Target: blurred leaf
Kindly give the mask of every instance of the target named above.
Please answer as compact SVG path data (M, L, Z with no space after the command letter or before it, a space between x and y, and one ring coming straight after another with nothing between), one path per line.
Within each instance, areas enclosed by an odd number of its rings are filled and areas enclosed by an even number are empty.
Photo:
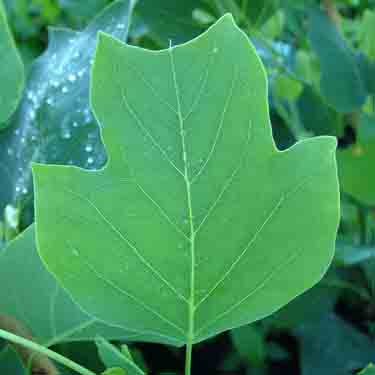
M128 373L123 370L124 369L118 368L110 368L112 369L108 369L101 374L104 375L127 375Z
M273 85L275 95L281 98L289 101L293 101L297 99L301 93L303 89L303 87L301 83L293 79L286 75L282 75L280 74L275 77Z
M100 29L126 41L128 19L130 10L128 0L115 2L102 13L81 33L63 29L51 29L48 50L34 63L30 72L25 94L18 110L13 117L11 126L2 133L0 139L0 178L2 182L0 189L0 211L4 209L5 204L10 203L16 206L18 201L23 206L32 206L32 184L30 164L35 161L46 163L71 164L91 169L100 167L106 162L106 155L100 139L99 128L89 108L89 85L90 63L95 52L97 34Z
M364 262L371 261L375 260L375 247L367 247L361 246L363 247L345 245L343 246L338 246L335 256L335 261L342 265L346 266L350 266L357 265Z
M297 100L297 106L300 120L304 128L315 135L332 135L340 137L344 132L344 123L341 116L326 104L315 90L309 86L305 86L302 93Z
M266 21L262 28L262 33L266 38L273 39L280 37L281 34L283 30L285 22L285 14L282 10L278 10L271 18Z
M206 9L203 0L186 0L182 1L170 0L138 0L135 10L143 20L148 28L150 35L162 46L168 46L171 42L173 45L188 41L196 36L203 31L206 26L200 25L197 18L192 17L200 9Z
M320 76L319 71L319 67L315 60L313 55L302 49L296 50L295 61L295 69L297 76L301 77L303 80L311 85L313 89L318 87L317 82L318 84Z
M244 0L239 1L240 5L243 9L250 23L253 28L258 28L262 26L266 21L270 19L270 17L274 15L279 6L280 0Z
M222 331L248 323L272 313L320 280L332 259L339 216L338 186L335 159L336 142L331 136L302 141L287 151L280 152L274 147L269 120L265 71L254 49L244 34L227 14L202 36L186 44L156 53L128 46L105 34L101 35L92 76L92 105L102 128L110 160L104 169L96 172L70 167L35 165L33 169L36 186L36 214L39 251L48 267L86 310L106 321L146 333L143 339L178 345L191 341L197 343ZM197 259L192 264L190 255L196 251ZM79 275L80 284L71 274ZM299 214L303 203L304 215ZM280 289L282 282L289 287ZM192 280L197 282L192 290Z
M360 43L359 47L367 56L370 60L375 60L375 10L366 9L363 14L361 25L360 33L359 37Z
M359 143L337 152L339 178L341 189L359 201L366 205L375 206L375 171L374 167L375 163L375 141L371 141L367 143Z
M64 12L66 13L68 17L72 19L74 23L78 26L84 25L106 6L111 0L88 0L84 1L80 0L58 0L59 5Z
M0 72L0 129L17 107L19 101L21 96L24 85L24 69L22 61L18 52L8 25L4 8L1 0L0 1L0 63L1 67Z
M339 112L352 112L359 108L364 104L367 95L365 87L362 81L358 64L355 56L345 41L339 33L336 27L322 11L313 11L310 13L309 26L309 38L313 49L319 58L321 67L321 90L323 95L332 106Z
M360 115L359 121L359 125L357 131L357 135L358 141L359 143L363 143L375 141L375 114L370 114L362 112Z
M108 326L87 315L73 302L68 294L57 285L53 277L47 272L38 255L35 247L34 232L34 226L31 226L8 245L0 254L0 285L5 286L0 291L0 315L5 315L16 319L30 329L34 338L44 345L49 346L64 342L93 340L97 334L110 339L130 339L136 335L118 328Z
M140 369L134 361L128 349L125 345L122 346L122 350L120 351L113 345L109 342L103 338L96 338L96 343L100 357L107 368L111 368L116 367L124 369L126 374L131 375L145 375L144 371Z
M357 374L360 375L375 375L375 366L373 364L369 364L366 368L359 373Z
M331 313L330 315L323 317L320 321L305 325L298 330L301 346L301 361L302 375L336 375L351 374L356 370L363 367L375 359L375 349L373 341L353 327L341 319Z
M266 357L266 346L264 334L260 328L261 327L254 325L248 325L238 328L231 330L230 333L234 346L238 352L242 359L246 360L252 365L256 367L263 367Z
M357 57L358 64L360 71L361 78L364 84L368 94L373 95L375 94L375 60L371 60L362 54L359 54Z
M325 286L324 284L329 283L330 275L327 275L319 284L310 290L298 297L288 305L281 309L271 316L262 321L263 324L270 329L272 328L280 330L293 329L297 327L304 322L314 321L320 318L321 315L332 311L338 294L336 287Z
M24 367L19 356L18 355L13 349L9 348L6 348L1 351L0 349L0 373L6 375L27 375Z

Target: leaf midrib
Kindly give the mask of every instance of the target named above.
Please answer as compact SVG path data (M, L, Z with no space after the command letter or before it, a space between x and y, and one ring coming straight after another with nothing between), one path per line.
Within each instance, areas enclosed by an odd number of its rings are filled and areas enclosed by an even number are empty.
M172 47L170 46L168 50L169 54L173 80L176 97L177 106L177 110L180 132L182 151L182 155L184 171L183 170L186 190L186 194L188 210L188 217L190 229L190 252L191 260L190 283L190 294L188 300L188 304L189 308L188 313L188 323L186 340L188 348L191 347L194 341L194 323L195 301L195 231L191 189L191 183L188 172L188 165L186 145L185 137L184 118L182 112L179 89L175 64Z

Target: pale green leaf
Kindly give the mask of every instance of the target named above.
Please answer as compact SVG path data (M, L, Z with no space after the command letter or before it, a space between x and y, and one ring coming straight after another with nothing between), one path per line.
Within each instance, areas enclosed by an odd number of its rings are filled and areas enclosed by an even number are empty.
M0 75L0 80L1 84L0 89L0 125L6 121L16 108L22 92L24 84L24 69L22 61L15 44L7 22L5 10L1 0L0 3L0 62L1 66Z
M145 375L144 371L140 369L134 361L131 355L126 346L120 351L113 345L105 339L101 338L97 338L96 343L98 350L99 355L106 367L111 368L118 367L126 370L126 374L131 375Z
M116 327L110 327L100 322L95 318L86 314L74 303L66 292L57 285L55 280L47 271L43 265L36 251L34 237L34 226L31 226L3 249L0 255L0 284L4 287L0 291L0 314L15 318L23 325L29 328L34 338L44 345L49 346L64 342L92 340L98 335L111 339L131 339L136 337L132 334Z
M249 323L270 314L319 281L332 259L339 214L335 153L336 141L329 136L302 141L283 153L277 150L272 139L267 102L267 85L265 71L246 35L235 26L230 15L224 17L200 37L186 44L156 52L125 45L107 35L101 34L93 71L92 94L93 109L100 123L109 158L108 164L100 171L92 172L73 167L34 165L36 189L36 214L39 251L49 269L85 310L105 321L142 333L144 339L179 345L192 341L196 343L225 330Z

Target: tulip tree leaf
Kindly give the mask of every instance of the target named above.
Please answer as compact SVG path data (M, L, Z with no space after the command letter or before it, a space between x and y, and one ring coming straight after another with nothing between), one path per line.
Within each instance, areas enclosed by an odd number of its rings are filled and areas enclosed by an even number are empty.
M110 160L104 169L94 172L68 166L35 165L33 169L36 191L36 213L38 249L48 268L84 309L104 321L143 333L145 339L180 345L199 342L220 332L254 321L272 313L320 280L332 258L339 215L338 187L335 157L336 140L330 137L321 137L300 142L287 151L279 152L273 142L268 110L266 74L260 60L245 34L236 27L231 16L223 17L205 33L189 43L158 52L125 45L105 34L101 34L93 70L92 101L94 112L102 126L103 138Z
M10 242L0 254L0 284L4 287L0 288L0 314L14 318L30 330L34 338L44 345L49 346L64 342L92 340L99 334L107 339L130 339L135 338L134 334L117 328L108 326L100 322L95 318L83 312L63 289L59 287L52 276L45 268L36 250L34 235L34 226L31 226L14 240ZM19 271L27 268L27 273Z
M24 69L22 61L15 44L7 22L5 10L1 0L0 3L0 65L1 63L0 78L1 85L0 92L0 125L5 122L16 108L22 92L24 84Z

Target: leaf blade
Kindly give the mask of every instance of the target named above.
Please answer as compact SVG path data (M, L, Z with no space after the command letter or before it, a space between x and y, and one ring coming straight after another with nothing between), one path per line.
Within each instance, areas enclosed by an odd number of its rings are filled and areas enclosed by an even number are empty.
M269 120L265 71L248 39L235 25L231 16L225 16L206 33L189 43L158 52L152 52L125 45L106 35L101 35L94 65L91 102L102 129L103 140L109 152L109 163L98 172L87 172L77 168L34 165L39 251L51 271L87 310L106 321L150 332L164 342L180 345L190 341L198 342L220 332L261 318L273 312L314 284L321 278L332 258L339 214L337 176L334 152L337 144L332 137L323 137L301 142L285 152L277 151L273 142ZM94 303L87 296L93 293L105 297L105 304ZM62 248L53 238L63 238L63 232L71 234ZM285 243L281 251L272 239L276 234ZM79 286L67 277L73 273L84 281ZM303 202L308 204L306 213L295 219ZM98 256L102 244L108 244L106 256ZM248 269L251 260L257 265L249 276ZM118 201L126 202L126 209L117 209ZM60 214L69 207L69 221ZM306 263L310 265L306 275L301 270ZM90 234L100 232L100 242ZM279 288L280 283L288 285L282 292ZM59 249L59 261L53 252ZM122 314L122 306L127 306L126 314ZM134 80L134 66L139 72ZM263 249L269 249L269 258ZM47 204L43 197L50 197Z

